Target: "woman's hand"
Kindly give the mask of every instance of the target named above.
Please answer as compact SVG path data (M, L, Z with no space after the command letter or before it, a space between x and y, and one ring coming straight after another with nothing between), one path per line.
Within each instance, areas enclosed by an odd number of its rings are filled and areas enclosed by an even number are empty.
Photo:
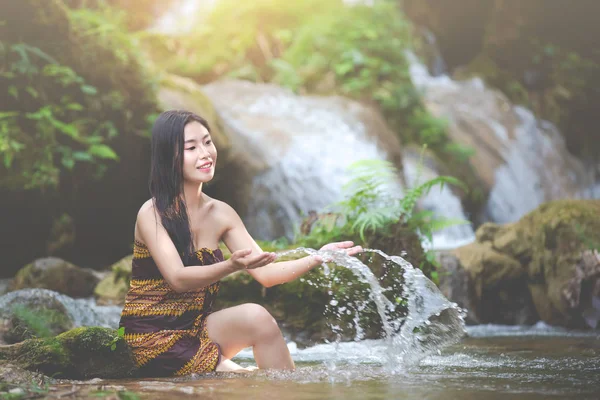
M342 242L335 242L327 244L321 247L320 251L324 250L339 251L345 251L347 255L353 256L363 251L362 246L354 246L354 242L350 241L344 241ZM317 256L312 256L317 263L327 262L331 260L324 260L321 256L315 255Z
M242 249L234 252L231 256L229 260L231 264L233 269L236 271L244 269L254 269L259 268L274 262L277 257L275 253L268 252L264 252L256 254L252 254L252 249Z
M345 241L343 242L334 242L323 246L320 250L345 251L348 255L352 256L357 254L363 251L362 246L354 246L354 243L351 241Z

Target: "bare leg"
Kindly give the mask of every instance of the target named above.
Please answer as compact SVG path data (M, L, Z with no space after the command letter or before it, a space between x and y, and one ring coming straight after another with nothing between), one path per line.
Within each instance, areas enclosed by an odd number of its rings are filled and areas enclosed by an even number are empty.
M206 324L209 338L220 345L224 360L236 365L229 360L243 349L252 345L255 359L259 368L264 369L280 369L293 370L295 367L286 344L276 322L266 309L256 304L244 304L215 312L208 316ZM223 361L218 367L220 371L219 366L228 367Z

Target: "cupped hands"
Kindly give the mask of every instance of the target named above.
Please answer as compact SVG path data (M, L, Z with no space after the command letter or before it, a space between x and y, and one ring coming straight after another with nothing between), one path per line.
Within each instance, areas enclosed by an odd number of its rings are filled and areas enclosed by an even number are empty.
M252 249L244 249L233 252L229 260L234 270L250 269L254 269L259 268L274 262L277 257L276 253L268 252L256 253L252 253Z

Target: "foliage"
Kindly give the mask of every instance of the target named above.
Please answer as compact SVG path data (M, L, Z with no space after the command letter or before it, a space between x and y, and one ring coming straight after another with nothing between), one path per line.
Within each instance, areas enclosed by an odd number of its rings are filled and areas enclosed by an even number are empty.
M134 1L128 0L63 0L66 5L73 9L102 9L111 8L119 11L119 18L125 20L129 30L136 31L149 27L152 23L174 3L174 0L138 0Z
M33 337L46 338L54 336L57 330L64 326L68 323L68 317L61 313L50 309L46 309L32 310L22 304L18 304L12 307L13 316L12 321L13 326L11 336L22 340Z
M425 182L405 191L404 195L400 197L394 182L399 173L391 162L379 160L362 160L352 164L349 169L352 179L345 185L346 199L330 207L335 210L335 217L329 220L325 219L319 220L307 236L300 238L301 243L308 246L313 246L335 240L341 237L358 237L365 243L367 234L386 229L394 224L401 223L417 231L427 239L431 241L433 232L465 221L442 219L435 217L431 211L414 212L419 199L436 186L442 187L448 184L464 188L463 183L455 178L447 176L440 176Z
M115 335L110 343L110 347L112 351L116 350L117 345L118 341L124 338L124 335L125 331L124 327L120 327L116 332L116 337Z
M50 56L37 48L21 43L8 46L3 54L2 78L7 83L5 95L13 101L16 106L23 106L24 110L12 110L0 112L0 151L3 157L3 167L8 171L12 166L20 172L25 188L52 187L58 186L61 167L71 171L77 162L93 163L101 173L103 164L98 161L118 159L116 153L108 146L104 142L117 134L114 125L109 121L98 126L96 121L90 118L85 106L98 92L96 88L89 85L69 67L59 64Z
M109 8L96 11L85 9L68 11L54 0L41 5L34 1L28 0L11 9L4 23L0 47L0 152L2 178L0 185L11 188L40 189L57 188L63 177L76 175L100 177L109 165L120 159L113 144L123 132L133 133L147 130L149 121L156 109L153 83L140 70L139 55L136 51L132 38L126 32L121 22ZM19 24L20 14L31 14L34 24L31 29Z

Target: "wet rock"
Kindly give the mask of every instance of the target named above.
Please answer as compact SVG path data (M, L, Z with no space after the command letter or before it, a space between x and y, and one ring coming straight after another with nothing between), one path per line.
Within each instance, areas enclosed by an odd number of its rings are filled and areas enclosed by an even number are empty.
M597 253L590 250L600 248L600 200L563 200L544 204L515 223L495 227L483 226L477 233L478 242L454 250L453 257L442 258L445 270L450 271L464 271L469 279L445 280L442 285L447 284L451 287L445 290L451 300L468 308L474 318L480 322L507 323L532 323L538 318L549 324L573 328L597 328L600 317L600 266ZM468 293L466 300L463 293Z
M51 257L36 260L19 270L12 283L11 290L17 290L27 288L43 288L58 292L75 298L80 297L88 297L92 295L95 287L98 283L98 277L90 270L79 267L59 258Z
M128 255L111 266L111 272L104 277L99 283L94 290L94 295L97 300L98 304L112 304L123 305L129 286L132 270L132 255Z
M563 295L567 303L571 310L581 310L581 314L588 325L592 328L600 328L600 255L597 250L587 250L582 253L580 261L577 263L574 276L563 288Z
M0 302L3 306L0 312L0 335L4 343L15 343L23 341L27 339L38 337L51 337L66 331L74 327L74 323L66 308L56 297L41 295L37 296L13 296L12 300L4 301L0 297Z
M25 290L14 291L0 297L0 339L6 343L17 342L33 336L52 336L72 328L82 326L88 326L117 327L121 309L115 306L99 307L92 304L90 300L82 299L73 299L67 296L45 289L23 289Z
M42 374L26 370L14 364L7 362L4 360L0 360L0 392L18 389L24 390L21 387L30 387L32 386L43 387L54 380ZM0 398L5 398L2 393L0 393ZM3 350L0 350L1 355Z
M9 278L5 279L0 279L0 296L5 294L10 291L10 287L12 284L12 278Z
M114 378L122 378L134 376L137 370L126 343L118 334L116 330L97 327L79 327L52 338L42 339L31 339L15 345L0 347L0 358L8 361L26 370L39 372L52 377L69 379ZM114 344L114 350L110 347Z

